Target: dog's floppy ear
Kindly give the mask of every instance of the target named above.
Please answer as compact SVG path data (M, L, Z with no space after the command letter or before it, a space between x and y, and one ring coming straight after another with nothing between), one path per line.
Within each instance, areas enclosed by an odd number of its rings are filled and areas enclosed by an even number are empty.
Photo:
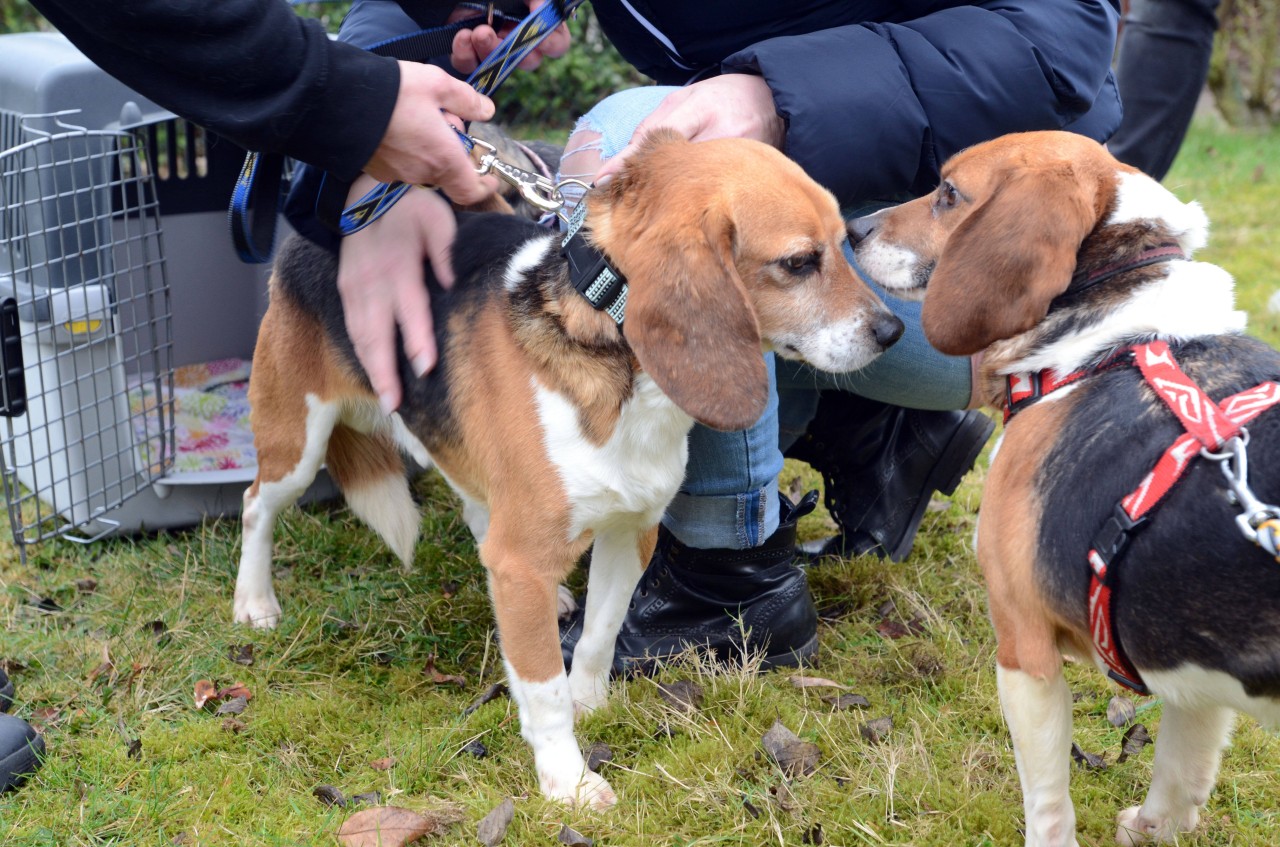
M761 417L769 397L768 375L763 361L758 323L734 264L732 219L714 199L702 208L681 204L661 214L667 219L649 220L643 230L629 233L630 245L619 258L619 268L628 278L630 288L623 331L641 365L675 404L703 424L719 430L744 430Z
M1046 316L1051 301L1069 287L1080 245L1097 223L1096 180L1080 173L1066 162L1051 167L1014 169L998 182L991 194L960 223L945 243L930 279L922 311L922 324L926 337L937 350L952 355L971 355L994 342L1027 331Z

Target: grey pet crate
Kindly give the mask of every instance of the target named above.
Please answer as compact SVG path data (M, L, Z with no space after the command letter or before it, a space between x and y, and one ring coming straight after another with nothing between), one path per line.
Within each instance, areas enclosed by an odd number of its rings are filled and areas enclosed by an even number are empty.
M5 421L0 422L0 470L14 538L19 547L56 535L86 542L115 533L191 525L206 516L236 513L255 469L174 473L174 367L226 358L250 358L266 298L266 268L238 261L227 233L227 203L244 151L172 115L105 74L57 33L0 35L0 348ZM145 391L147 408L131 410L127 391ZM322 478L308 496L331 494L330 484Z

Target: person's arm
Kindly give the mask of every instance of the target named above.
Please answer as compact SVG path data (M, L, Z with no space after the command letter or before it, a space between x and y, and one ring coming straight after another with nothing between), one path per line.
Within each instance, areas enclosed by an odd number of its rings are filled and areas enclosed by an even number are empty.
M766 39L727 58L724 69L759 74L771 90L777 113L786 123L785 151L843 201L924 193L936 186L940 164L948 157L971 144L1013 131L1062 128L1094 108L1099 115L1088 123L1103 141L1119 122L1120 110L1109 71L1116 36L1117 10L1108 0L1008 0L950 8L904 23L845 26L801 36Z

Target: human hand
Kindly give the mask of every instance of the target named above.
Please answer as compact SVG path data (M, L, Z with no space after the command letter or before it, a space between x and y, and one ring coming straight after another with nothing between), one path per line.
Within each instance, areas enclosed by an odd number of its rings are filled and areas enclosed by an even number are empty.
M601 185L618 172L646 134L656 128L669 128L692 141L700 141L728 137L752 138L781 149L785 139L785 122L777 112L771 90L761 76L733 73L710 78L679 89L666 96L655 110L639 124L628 146L606 162L596 175L595 184Z
M397 181L439 187L454 201L464 205L479 202L496 190L496 180L477 176L474 165L450 124L461 124L460 119L485 121L493 117L494 107L492 101L438 67L411 62L400 61L400 87L390 121L379 146L363 170L380 182Z
M462 30L455 35L450 60L454 68L462 73L470 73L495 49L515 26L509 25L497 30L487 25L482 25L470 30ZM543 58L556 58L563 55L568 49L571 37L566 23L562 22L532 51L517 66L525 70L532 70L538 67ZM474 15L474 10L457 10L450 17L450 21ZM528 0L530 11L536 11L548 0Z
M391 209L365 228L343 239L339 255L338 289L342 301L348 335L385 414L399 407L402 395L394 346L395 330L399 325L406 355L417 375L422 376L435 366L437 355L429 299L424 282L423 257L428 259L437 279L446 289L454 284L449 252L456 232L456 219L447 202L432 190L409 190ZM349 203L360 197L372 187L373 179L363 176L351 187Z

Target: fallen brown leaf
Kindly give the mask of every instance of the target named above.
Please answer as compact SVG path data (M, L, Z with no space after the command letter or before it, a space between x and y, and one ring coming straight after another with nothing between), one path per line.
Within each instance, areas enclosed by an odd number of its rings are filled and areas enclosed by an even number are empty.
M586 753L585 758L587 768L594 772L599 772L600 765L612 761L613 755L611 748L602 742L598 741L593 743Z
M440 672L435 665L435 657L433 653L427 659L424 667L422 673L435 684L452 684L460 686L464 686L466 682L464 677L460 675L451 675Z
M239 733L246 729L247 725L234 717L226 717L221 724L223 730L228 732Z
M1121 695L1112 696L1107 707L1107 717L1109 722L1116 727L1122 727L1133 721L1136 716L1136 708L1132 701Z
M583 835L575 830L562 823L562 828L557 837L559 843L573 847L591 847L594 843L592 839Z
M86 577L75 580L75 585L78 592L83 593L91 593L95 591L98 585L97 580L91 577Z
M247 705L247 699L242 696L237 696L223 702L215 711L215 716L230 715L238 715L244 712Z
M794 687L802 689L814 687L831 687L845 689L849 688L846 685L824 678L799 675L793 675L788 679Z
M363 810L353 815L344 822L337 834L338 841L345 847L401 847L427 835L439 834L461 818L457 809L449 808L423 814L392 806L382 806Z
M867 741L871 743L879 743L883 741L892 730L893 725L892 717L887 716L874 719L859 726L859 731L862 737Z
M237 682L232 685L218 690L214 696L218 699L224 700L233 698L242 697L247 701L253 698L251 690L246 687L243 682Z
M686 712L694 712L701 708L705 696L702 687L689 680L678 680L669 684L661 682L658 686L659 694L666 702L678 710Z
M331 807L336 806L344 808L347 804L346 798L339 789L331 785L319 785L314 789L312 793L323 805Z
M235 663L247 666L251 666L254 662L254 655L255 645L251 643L243 645L231 645L228 649L228 658Z
M1140 723L1135 723L1125 731L1122 741L1122 750L1117 759L1117 764L1122 763L1130 756L1139 754L1144 747L1153 742L1146 727Z
M1073 742L1071 750L1071 758L1084 767L1093 770L1102 770L1108 768L1105 759L1100 755L1086 752Z
M837 695L831 695L820 698L824 701L828 703L838 710L842 710L850 708L867 708L870 704L865 696L853 693L844 693Z
M884 637L890 639L895 640L900 639L908 635L909 631L905 625L896 620L888 618L882 619L877 627L877 632Z
M384 771L388 770L395 765L395 758L389 756L372 761L368 764L375 770Z
M200 709L204 708L211 700L216 700L218 690L215 684L210 680L202 679L195 682L194 693L195 708Z
M762 745L768 754L788 777L808 775L815 771L822 753L815 743L802 740L776 719L773 726L762 738Z
M477 839L486 847L494 847L501 842L514 818L514 805L511 798L507 797L481 820L477 828Z

